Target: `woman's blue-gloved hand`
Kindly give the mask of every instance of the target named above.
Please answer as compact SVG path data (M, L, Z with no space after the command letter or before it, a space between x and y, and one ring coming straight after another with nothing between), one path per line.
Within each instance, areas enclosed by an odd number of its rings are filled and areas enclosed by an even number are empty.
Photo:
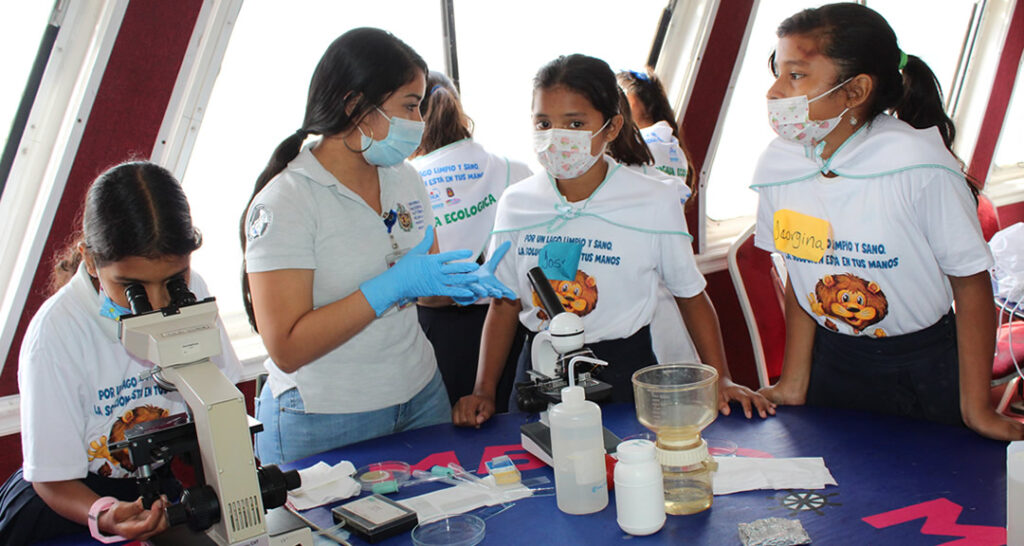
M470 274L478 269L478 264L470 262L455 262L471 257L473 253L469 250L457 250L433 255L428 253L433 243L434 238L432 226L427 226L423 240L414 247L393 266L381 274L362 283L360 289L378 317L393 305L403 300L429 296L447 296L464 299L468 298L477 299L482 291L477 285L480 279Z
M476 278L474 285L470 287L472 291L478 294L482 291L486 293L482 296L472 297L451 297L458 305L467 305L471 304L481 297L487 297L513 299L518 299L516 293L498 280L493 274L497 266L511 246L511 241L507 241L496 249L489 260L482 267L467 275Z

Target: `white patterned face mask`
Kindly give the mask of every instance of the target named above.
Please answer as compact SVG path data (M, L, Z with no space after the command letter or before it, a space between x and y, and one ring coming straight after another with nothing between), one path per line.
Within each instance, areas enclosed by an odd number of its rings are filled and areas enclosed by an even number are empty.
M777 134L783 139L810 146L822 141L840 122L842 117L849 109L844 109L838 116L824 120L809 120L809 104L829 94L849 82L850 78L810 100L804 95L779 99L767 99L767 105L770 125Z
M544 167L551 176L557 179L574 179L586 172L600 157L603 153L603 149L596 155L592 155L590 151L593 138L602 131L611 122L610 118L599 130L593 133L584 130L562 129L554 129L538 130L534 132L534 149L537 154L539 163Z

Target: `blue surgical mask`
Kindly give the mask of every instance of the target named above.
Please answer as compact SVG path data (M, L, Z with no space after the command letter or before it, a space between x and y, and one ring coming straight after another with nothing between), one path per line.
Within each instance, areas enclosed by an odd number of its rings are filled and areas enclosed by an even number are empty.
M425 126L424 122L395 117L389 117L378 107L377 111L389 121L388 135L382 140L374 140L361 132L361 146L363 150L363 155L367 162L373 165L386 167L399 164L412 154L419 147Z
M100 293L103 299L99 312L101 316L117 321L121 315L132 314L131 309L121 306L112 300L106 293L101 290Z

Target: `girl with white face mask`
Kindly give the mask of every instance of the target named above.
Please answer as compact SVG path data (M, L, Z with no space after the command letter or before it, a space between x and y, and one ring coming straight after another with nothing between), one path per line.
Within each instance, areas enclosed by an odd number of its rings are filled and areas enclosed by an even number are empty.
M881 15L857 3L841 3L805 10L784 21L778 29L779 42L772 61L777 80L767 92L769 121L779 134L760 158L752 187L760 193L755 245L785 255L788 274L786 293L786 348L781 379L761 392L776 403L825 405L864 409L969 426L984 436L1005 440L1024 439L1024 424L995 413L988 395L996 329L989 270L993 262L979 225L972 189L950 147L956 130L945 114L935 77L923 61L900 51L892 29Z
M380 29L360 28L344 33L327 48L312 78L302 127L280 144L258 181L241 225L246 271L242 284L251 322L257 328L267 349L269 377L257 401L257 416L266 428L254 438L257 456L266 464L289 461L375 436L450 421L450 405L430 346L418 324L413 301L423 296L447 296L463 302L512 294L489 275L481 276L474 262L457 262L475 255L468 250L437 254L432 210L421 179L406 159L419 145L424 126L418 109L425 92L426 65L420 56L401 40ZM321 137L303 146L310 133Z
M612 385L612 401L632 401L631 375L636 369L655 363L649 330L660 280L672 292L703 360L720 370L720 407L727 414L730 400L739 401L748 417L756 410L762 417L774 411L765 398L731 381L715 312L704 290L705 282L697 268L676 190L651 178L628 169L609 156L629 164L642 164L651 157L636 127L630 123L626 132L620 108L620 94L614 74L604 61L582 55L561 57L543 67L536 76L533 102L534 146L545 170L508 188L499 202L490 248L510 243L509 257L498 266L495 276L518 293L520 299L492 301L485 324L477 380L473 394L460 399L452 413L456 425L479 426L494 413L496 388L518 321L531 332L518 363L521 378L528 368L533 335L548 326L549 318L533 294L526 271L539 265L545 272L566 311L582 316L589 347L610 365L601 369L598 378Z

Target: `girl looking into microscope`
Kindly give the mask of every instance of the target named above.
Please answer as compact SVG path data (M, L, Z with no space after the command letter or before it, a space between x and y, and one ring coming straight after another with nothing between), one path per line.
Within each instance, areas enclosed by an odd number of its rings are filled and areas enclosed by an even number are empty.
M97 540L145 540L167 528L164 500L156 500L148 510L143 507L135 478L138 472L125 452L108 449L133 425L187 411L180 395L137 378L152 365L132 357L118 341L118 316L131 313L124 288L141 283L154 309L169 304L168 281L184 279L198 299L210 296L202 279L190 267L191 254L201 246L201 235L192 223L188 202L178 181L164 168L148 162L129 162L113 167L95 179L85 198L80 239L69 247L57 263L50 285L57 290L41 307L27 329L19 355L23 465L0 489L0 544L19 545L88 529ZM232 382L238 381L241 367L221 326L222 354L212 359ZM156 468L162 491L172 496L182 490L166 465Z

